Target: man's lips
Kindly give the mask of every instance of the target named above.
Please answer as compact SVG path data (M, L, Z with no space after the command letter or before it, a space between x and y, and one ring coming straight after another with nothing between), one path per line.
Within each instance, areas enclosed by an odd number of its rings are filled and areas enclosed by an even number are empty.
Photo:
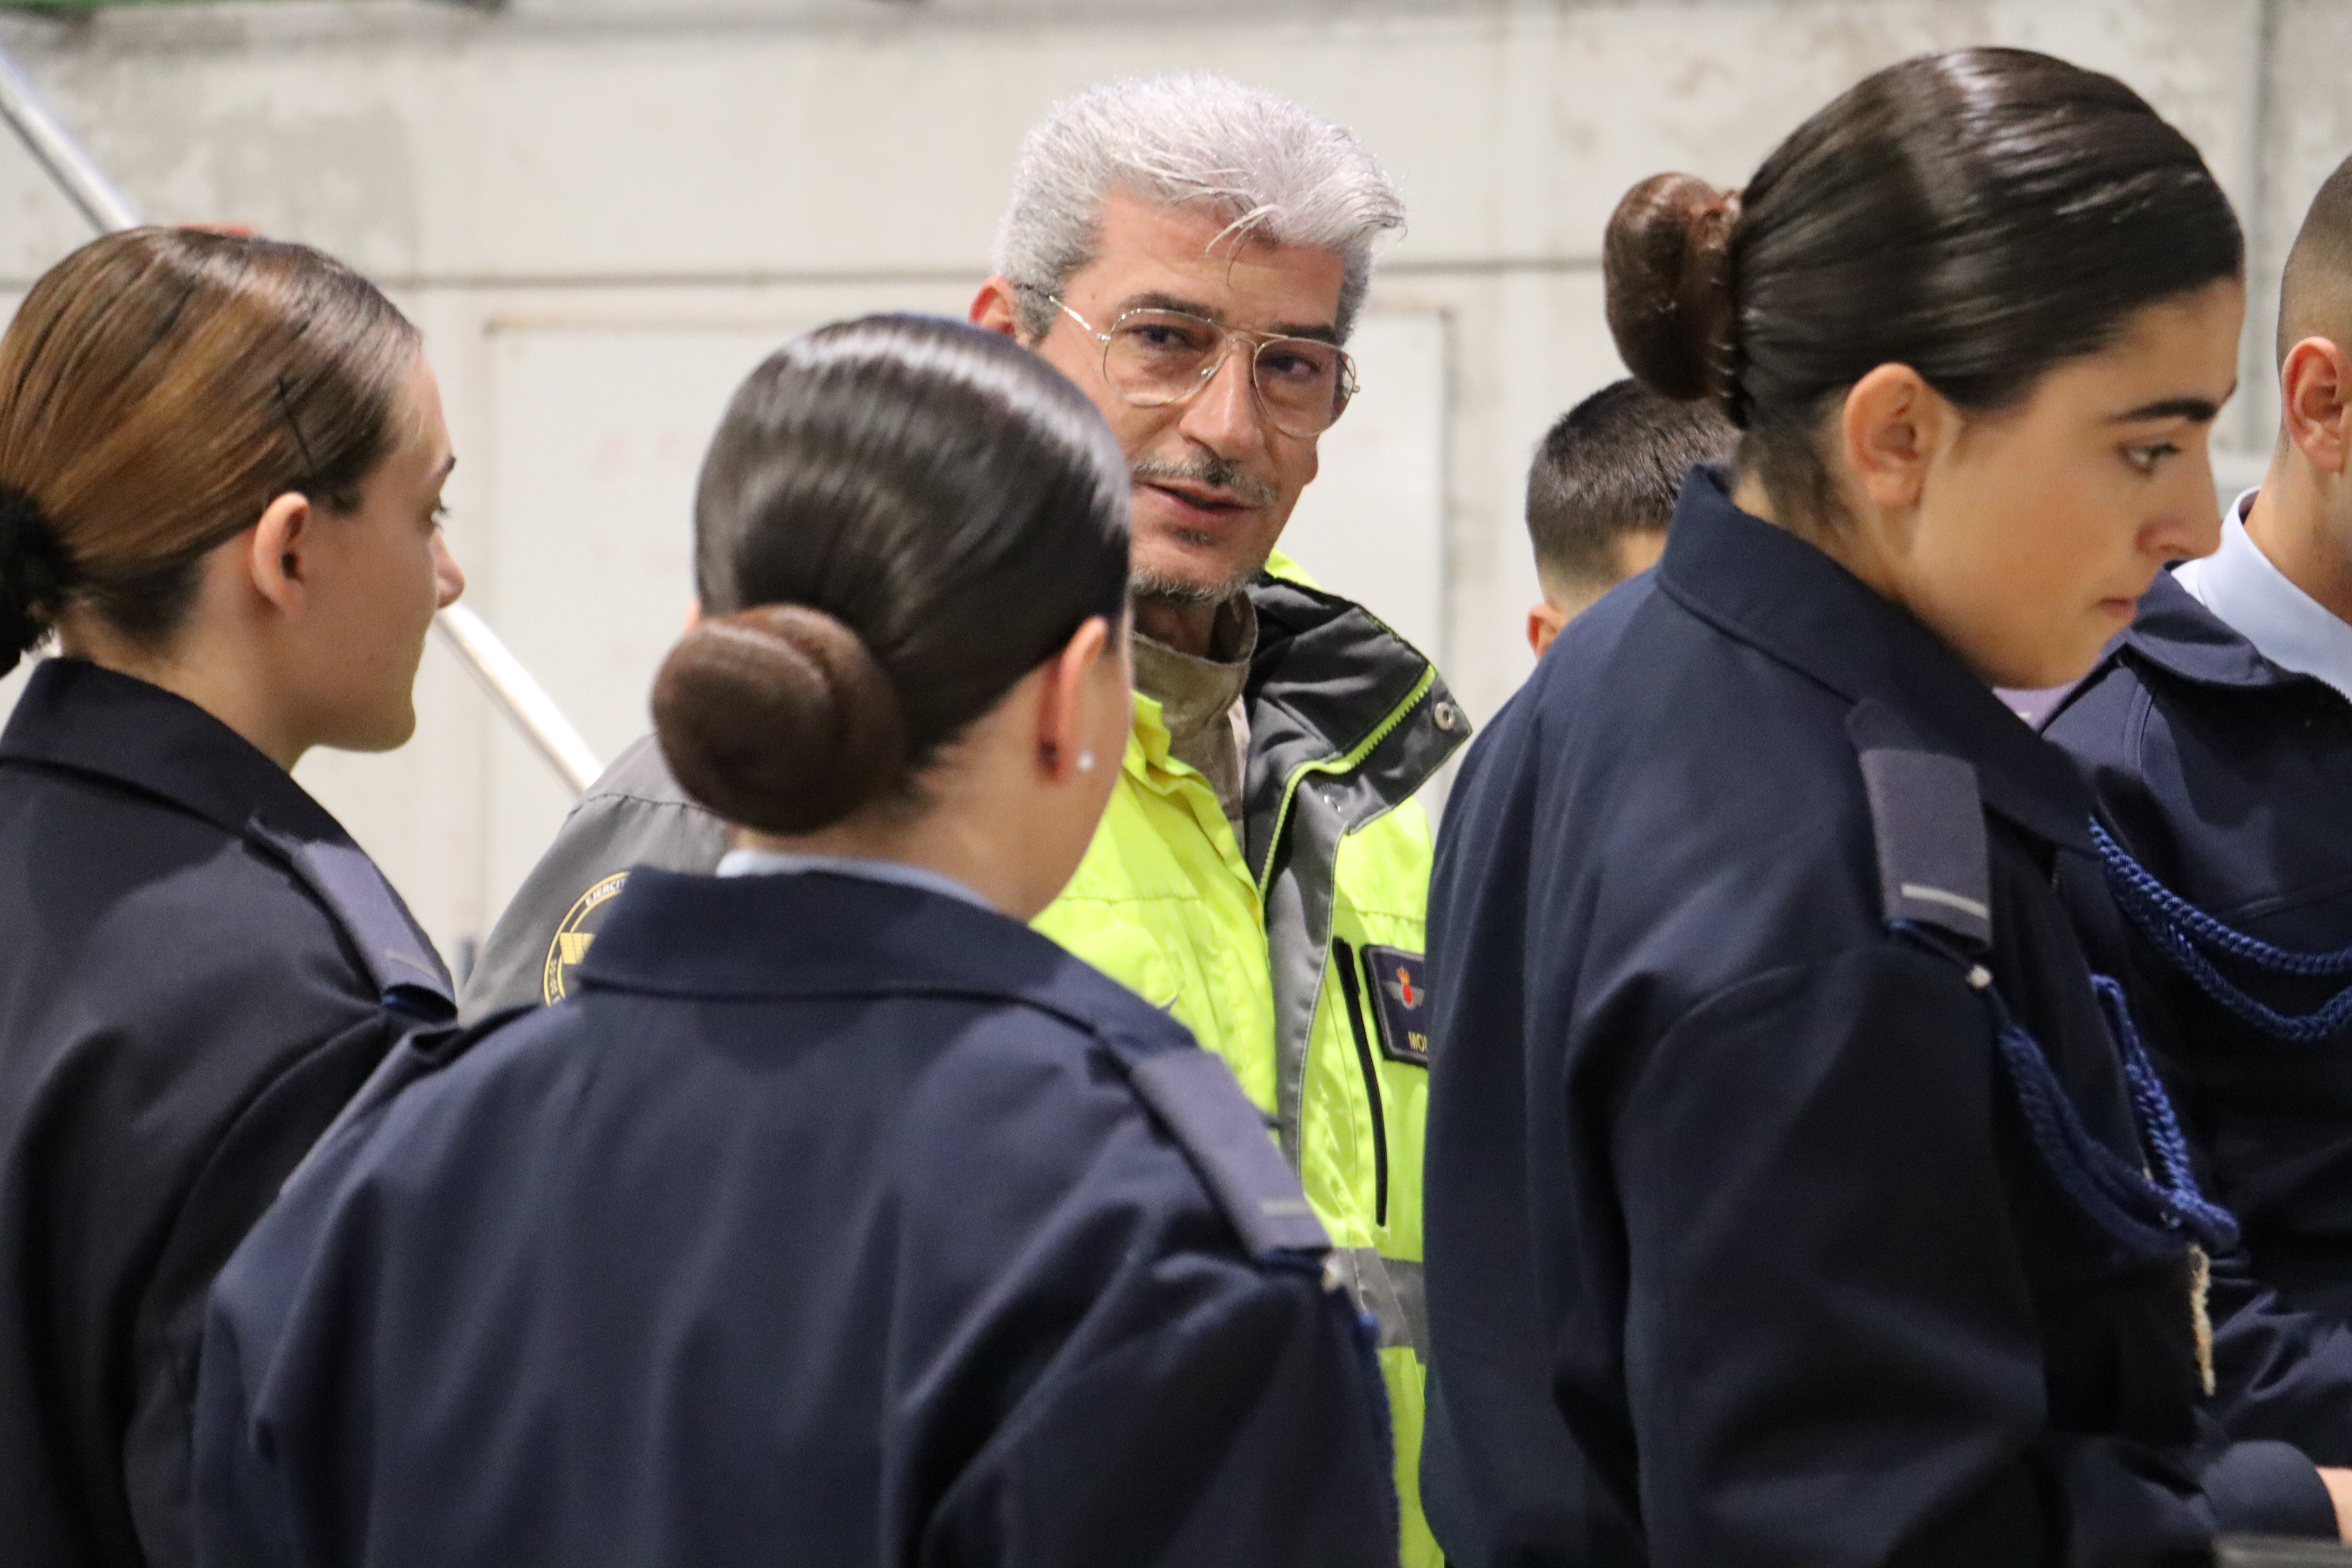
M1146 488L1152 489L1192 510L1213 514L1229 513L1245 510L1242 502L1233 496L1219 492L1197 490L1146 480Z

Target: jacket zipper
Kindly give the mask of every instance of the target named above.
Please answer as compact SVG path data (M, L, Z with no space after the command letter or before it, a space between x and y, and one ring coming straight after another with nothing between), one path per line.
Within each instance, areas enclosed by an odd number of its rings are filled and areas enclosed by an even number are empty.
M1333 948L1370 1106L1375 1159L1376 1223L1385 1228L1389 1184L1388 1158L1382 1098L1374 1058L1362 1011L1355 951L1345 940L1333 937Z
M1257 888L1262 901L1269 889L1276 855L1291 805L1306 775L1310 773L1341 773L1358 765L1402 723L1436 684L1434 665L1426 666L1410 693L1390 711L1372 731L1344 754L1302 764L1295 768L1287 780L1275 816L1265 865L1257 870ZM1363 826L1358 822L1350 830Z

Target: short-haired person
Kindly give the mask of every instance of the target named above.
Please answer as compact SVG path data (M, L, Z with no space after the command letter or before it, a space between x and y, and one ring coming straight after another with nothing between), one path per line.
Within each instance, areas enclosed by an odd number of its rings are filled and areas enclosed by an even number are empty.
M2218 1195L2240 1218L2253 1269L2289 1303L2339 1325L2352 1321L2352 814L2345 809L2352 766L2352 162L2334 172L2313 202L2285 265L2277 335L2282 426L2264 482L2226 510L2219 552L2156 579L2130 630L2049 721L2046 733L2082 762L2099 802L2101 870L2074 883L2095 960L2126 982L2151 1049L2166 1068L2188 1131L2210 1163ZM2341 1327L2314 1331L2341 1344Z
M1713 405L1667 399L1630 376L1610 384L1578 403L1553 424L1539 443L1528 477L1525 510L1544 600L1528 610L1527 634L1530 648L1539 658L1565 625L1621 583L1655 565L1664 548L1667 528L1685 477L1698 464L1728 461L1735 451L1738 432Z
M822 329L787 344L738 390L705 461L697 503L701 573L739 608L688 630L654 687L657 742L687 792L736 826L717 876L634 876L560 1008L530 1013L463 1048L412 1053L352 1111L232 1262L214 1297L199 1412L199 1521L207 1562L226 1565L1024 1563L1379 1564L1394 1561L1389 1450L1370 1330L1323 1267L1328 1244L1232 1074L1165 1016L1023 924L1051 902L1087 849L1129 734L1127 467L1095 409L1060 375L996 335L933 318L876 317Z
M442 962L374 867L289 771L313 746L378 752L403 744L415 725L411 689L433 614L464 585L438 531L439 494L453 460L435 380L415 329L372 285L316 250L261 239L147 227L86 245L38 280L0 337L0 665L56 639L0 735L0 1564L100 1568L191 1562L189 1433L205 1297L215 1273L319 1134L404 1033L455 1013Z
M998 240L998 271L976 294L972 321L1027 346L1087 393L1126 452L1133 477L1135 724L1094 847L1037 927L1173 1016L1228 1062L1274 1128L1381 1334L1381 1360L1395 1415L1406 1563L1437 1560L1414 1500L1421 1405L1421 1137L1428 1067L1422 949L1431 835L1414 795L1467 735L1469 726L1429 661L1359 605L1307 584L1274 549L1354 384L1344 345L1367 290L1375 240L1402 223L1401 201L1375 162L1348 132L1282 100L1211 76L1114 82L1059 105L1027 139ZM724 852L725 826L676 785L651 744L639 742L592 788L491 933L467 996L468 1011L558 999L632 865L707 870ZM702 583L706 610L737 607Z
M2338 1537L2352 1486L2287 1444L2233 1434L2244 1385L2208 1342L2203 1258L2234 1244L2230 1217L2203 1197L2152 1071L2084 961L2051 871L2090 857L2090 795L2068 759L2009 712L1993 688L2057 685L2087 670L2166 562L2210 551L2216 531L2207 434L2233 387L2243 299L2240 228L2198 152L2123 83L2026 50L1962 49L1913 58L1873 74L1799 126L1737 194L1672 174L1633 187L1604 240L1608 318L1627 364L1664 395L1714 399L1744 431L1737 467L1689 479L1658 569L1574 622L1470 755L1445 816L1431 902L1435 1078L1430 1128L1431 1515L1451 1562L1614 1568L2145 1563L2203 1561L2221 1531ZM2352 1458L2352 1381L2336 1384L2333 1463Z

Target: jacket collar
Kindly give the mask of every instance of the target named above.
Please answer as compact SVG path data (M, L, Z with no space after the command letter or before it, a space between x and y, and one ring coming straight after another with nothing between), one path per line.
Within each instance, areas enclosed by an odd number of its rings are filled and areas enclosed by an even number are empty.
M1347 774L1355 784L1391 806L1409 799L1469 737L1470 727L1430 661L1362 606L1299 581L1263 574L1249 589L1258 615L1259 637L1246 692L1251 735L1244 796L1254 864L1263 858L1291 782L1311 765Z
M2064 754L2041 738L1916 619L1876 593L1814 546L1732 504L1718 469L1695 469L1681 493L1659 574L1662 590L1717 628L1804 674L1848 701L1890 710L1925 747L1970 762L1985 805L2018 826L2050 842L2086 851L2092 797Z
M694 998L803 999L929 995L1021 1001L1108 1032L1134 1033L1139 1017L1157 1016L1126 991L1042 935L1000 913L929 889L818 871L777 876L702 877L643 866L634 871L576 975L585 988Z
M2168 572L2160 573L2140 602L2135 619L2109 659L2126 650L2139 659L2182 679L2204 684L2242 688L2269 687L2316 679L2270 663L2249 640L2213 614Z
M1472 729L1429 659L1359 605L1315 586L1279 555L1248 589L1256 617L1257 636L1245 692L1251 728L1244 800L1247 858L1253 866L1263 864L1280 829L1291 785L1304 770L1319 764L1363 794L1365 816L1408 800L1469 737ZM1138 689L1124 769L1147 784L1175 765L1170 731L1161 703Z
M79 659L60 657L45 659L36 668L0 739L0 763L26 763L97 776L162 800L237 836L256 820L298 839L351 842L342 826L278 764L201 707L158 687Z

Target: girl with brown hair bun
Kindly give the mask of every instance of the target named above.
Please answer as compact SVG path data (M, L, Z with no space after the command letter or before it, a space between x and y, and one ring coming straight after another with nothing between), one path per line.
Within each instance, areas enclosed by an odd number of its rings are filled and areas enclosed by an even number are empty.
M707 613L662 668L652 700L660 746L683 786L737 826L716 878L635 869L559 1005L506 1024L467 1049L404 1056L257 1227L215 1291L199 1405L200 1515L208 1560L225 1564L612 1563L1393 1564L1397 1528L1382 1390L1370 1332L1325 1269L1328 1241L1264 1125L1224 1066L1167 1016L1027 928L1080 862L1130 731L1126 621L1129 478L1117 445L1083 394L1004 337L940 320L880 316L821 329L785 346L738 390L705 462L696 507Z
M452 1016L448 979L426 938L345 831L288 773L310 746L391 749L414 729L410 689L432 616L463 587L436 525L449 442L416 331L372 285L316 250L254 238L151 227L95 241L40 279L0 338L0 668L54 639L0 737L0 1563L172 1565L191 1561L189 1428L205 1289L285 1176L404 1032Z
M2026 51L1962 48L1873 74L1795 130L1738 194L1676 174L1634 186L1611 221L1604 250L1609 319L1627 366L1664 395L1713 400L1744 432L1736 462L1687 479L1662 563L1577 619L1473 751L1446 812L1431 906L1434 1064L1428 1163L1433 1392L1424 1497L1451 1562L1624 1568L2188 1563L2227 1531L2337 1537L2352 1448L2352 1361L2306 1362L2228 1281L2238 1228L2203 1193L2177 1120L2114 984L2088 971L2053 879L2089 865L2091 800L2076 773L1994 693L2080 677L2165 563L2214 548L2210 426L2234 387L2243 298L2240 229L2199 153L2122 82Z

